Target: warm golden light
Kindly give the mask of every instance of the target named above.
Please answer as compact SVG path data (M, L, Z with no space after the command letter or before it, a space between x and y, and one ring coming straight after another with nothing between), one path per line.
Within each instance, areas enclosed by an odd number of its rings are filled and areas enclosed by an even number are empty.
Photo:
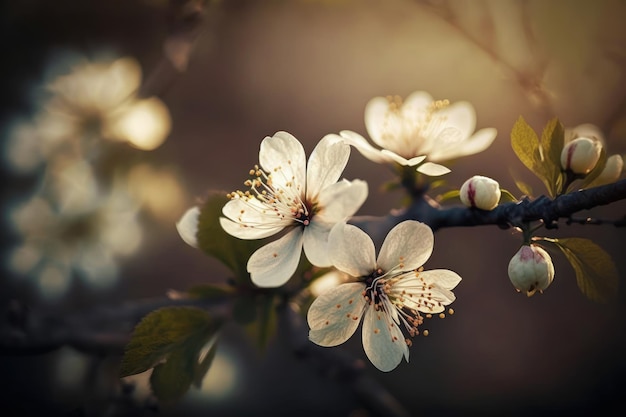
M171 120L169 112L164 103L156 97L153 97L148 99L138 100L128 105L122 112L118 119L114 122L111 130L117 138L127 141L133 146L142 150L152 150L160 146L165 140L171 129Z
M141 205L157 218L161 220L170 222L176 219L183 210L185 201L187 201L186 193L178 177L173 169L169 167L161 168L156 168L148 164L141 164L132 168L128 176L128 186L131 194L139 201Z

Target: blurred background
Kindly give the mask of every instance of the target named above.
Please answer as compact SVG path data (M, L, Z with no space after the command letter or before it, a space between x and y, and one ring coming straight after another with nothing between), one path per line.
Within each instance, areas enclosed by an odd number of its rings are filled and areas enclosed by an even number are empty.
M15 299L32 310L76 313L88 308L159 296L203 282L223 282L227 269L182 242L175 229L176 220L210 190L240 189L250 167L257 163L260 140L282 129L300 138L308 154L323 135L349 128L366 136L363 115L366 102L374 96L427 91L436 99L467 100L476 107L477 128L497 127L499 137L487 151L457 161L445 179L455 189L473 174L488 175L519 197L512 175L532 185L537 195L544 193L541 183L515 158L509 143L510 129L521 114L538 132L555 115L567 128L590 122L601 128L609 154L626 154L626 3L621 1L375 0L223 0L216 3L190 0L22 1L0 5L0 40L5 57L0 79L0 135L2 148L2 274L0 299L5 310ZM365 360L366 372L386 387L413 415L465 415L480 412L486 415L572 414L621 415L625 400L620 389L626 370L625 300L622 290L616 304L600 305L587 300L577 288L573 271L560 254L553 254L557 276L546 293L529 298L515 292L507 277L507 264L521 243L520 235L494 227L441 229L426 269L447 268L464 277L456 290L455 315L426 322L431 335L414 340L409 364L403 363L392 373L382 374L367 362L358 336L339 348ZM328 381L309 369L276 340L261 354L237 326L228 326L202 390L192 389L180 403L162 406L157 415L308 415L369 416L363 405L337 381ZM40 355L0 357L3 378L0 408L3 415L101 415L106 398L100 394L115 384L119 358L91 357L68 348ZM371 195L358 214L382 215L401 204L402 194L380 190L393 177L391 171L353 152L344 177L367 179ZM589 237L614 258L623 284L625 230L609 226L562 226L549 237ZM580 215L616 220L626 214L625 201ZM140 382L136 396L148 395Z

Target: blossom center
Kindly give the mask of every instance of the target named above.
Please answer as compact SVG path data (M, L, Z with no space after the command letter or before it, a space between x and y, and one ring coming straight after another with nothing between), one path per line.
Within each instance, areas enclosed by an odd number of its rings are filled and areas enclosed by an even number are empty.
M394 270L386 273L378 267L371 275L364 277L366 288L362 294L368 304L376 310L384 314L389 324L395 323L403 326L411 338L419 334L418 328L423 322L423 318L417 308L428 308L436 305L432 298L432 285L427 284L423 278L419 276L422 269L411 271L400 271ZM409 346L413 343L408 338L404 340Z
M246 180L243 184L250 189L246 191L236 191L228 194L228 198L235 199L240 198L247 202L252 209L278 222L292 222L296 225L308 226L318 209L317 201L307 201L303 185L296 182L294 177L287 178L284 171L279 166L269 174L257 165L248 172L253 178ZM273 180L275 175L280 176L280 181Z
M382 139L386 144L387 148L406 158L427 154L431 151L435 141L442 145L450 139L442 135L443 131L452 126L447 126L447 116L436 114L450 106L450 100L437 100L432 102L425 107L416 109L411 113L403 112L405 104L400 96L387 96L388 110L384 123ZM451 131L447 133L456 139L458 132Z

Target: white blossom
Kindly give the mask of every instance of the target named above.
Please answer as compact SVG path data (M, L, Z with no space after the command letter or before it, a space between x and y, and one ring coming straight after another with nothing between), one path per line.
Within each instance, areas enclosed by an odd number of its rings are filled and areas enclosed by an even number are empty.
M261 144L259 155L260 165L249 172L254 177L244 183L250 190L230 193L231 200L222 208L224 216L219 220L225 232L242 239L258 239L272 236L280 232L285 232L280 238L262 247L252 254L247 264L247 269L250 273L252 282L261 287L276 287L285 284L296 270L303 249L308 260L315 266L330 266L327 244L329 232L336 223L344 221L355 213L367 197L367 184L360 180L348 181L339 179L348 161L350 149L337 135L326 135L318 144L311 154L307 165L304 149L299 141L288 132L277 132L274 136L265 138Z
M308 312L307 319L310 327L309 338L316 344L327 347L340 345L352 336L363 318L362 340L364 349L371 362L381 371L389 371L397 367L403 356L408 362L410 338L418 334L418 326L424 321L421 314L441 313L456 298L452 292L461 279L456 273L443 269L424 271L422 266L432 253L434 240L433 233L427 225L416 221L404 221L389 232L376 258L374 243L369 236L357 227L341 223L334 227L329 236L329 247L332 260L336 268L356 278L357 282L342 284L324 293L313 302Z
M139 205L120 182L115 181L110 190L104 190L98 185L90 165L84 161L72 162L50 173L48 189L38 193L12 211L11 219L16 232L20 235L22 242L10 255L9 264L12 270L21 275L33 277L43 296L50 299L61 297L70 286L73 276L80 277L94 288L109 288L116 282L119 270L118 258L132 254L139 248L143 233L138 219Z
M376 97L369 101L365 110L365 124L372 141L382 149L378 149L370 145L367 140L357 133L345 130L339 133L346 142L354 146L367 158L378 163L397 163L404 166L417 166L417 171L430 176L438 176L451 172L448 168L437 163L481 152L491 145L498 132L493 128L486 128L474 133L476 121L474 107L468 102L462 101L451 104L448 100L435 100L423 90L412 93L404 102L399 96Z
M198 225L200 213L200 207L195 206L188 209L179 220L176 224L177 231L185 243L195 248L199 247L198 246L198 238L197 240Z

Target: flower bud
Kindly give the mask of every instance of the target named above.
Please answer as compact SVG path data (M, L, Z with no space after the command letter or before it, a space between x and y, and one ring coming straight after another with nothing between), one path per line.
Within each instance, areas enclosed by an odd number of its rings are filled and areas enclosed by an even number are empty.
M609 157L606 162L605 166L602 171L590 185L589 183L589 187L593 187L612 183L618 180L622 173L624 163L621 155L616 154Z
M476 175L465 181L460 190L460 198L463 204L469 207L474 207L485 210L492 210L497 206L501 196L501 191L498 182L488 177Z
M588 138L579 137L566 144L563 149L561 155L561 165L564 170L569 170L576 174L581 174L586 175L594 168L600 157L602 146L599 142Z
M551 283L555 273L553 264L550 255L542 248L535 245L523 245L511 259L508 266L508 274L511 281L518 292L525 292L529 298L537 291L541 292L547 288Z

